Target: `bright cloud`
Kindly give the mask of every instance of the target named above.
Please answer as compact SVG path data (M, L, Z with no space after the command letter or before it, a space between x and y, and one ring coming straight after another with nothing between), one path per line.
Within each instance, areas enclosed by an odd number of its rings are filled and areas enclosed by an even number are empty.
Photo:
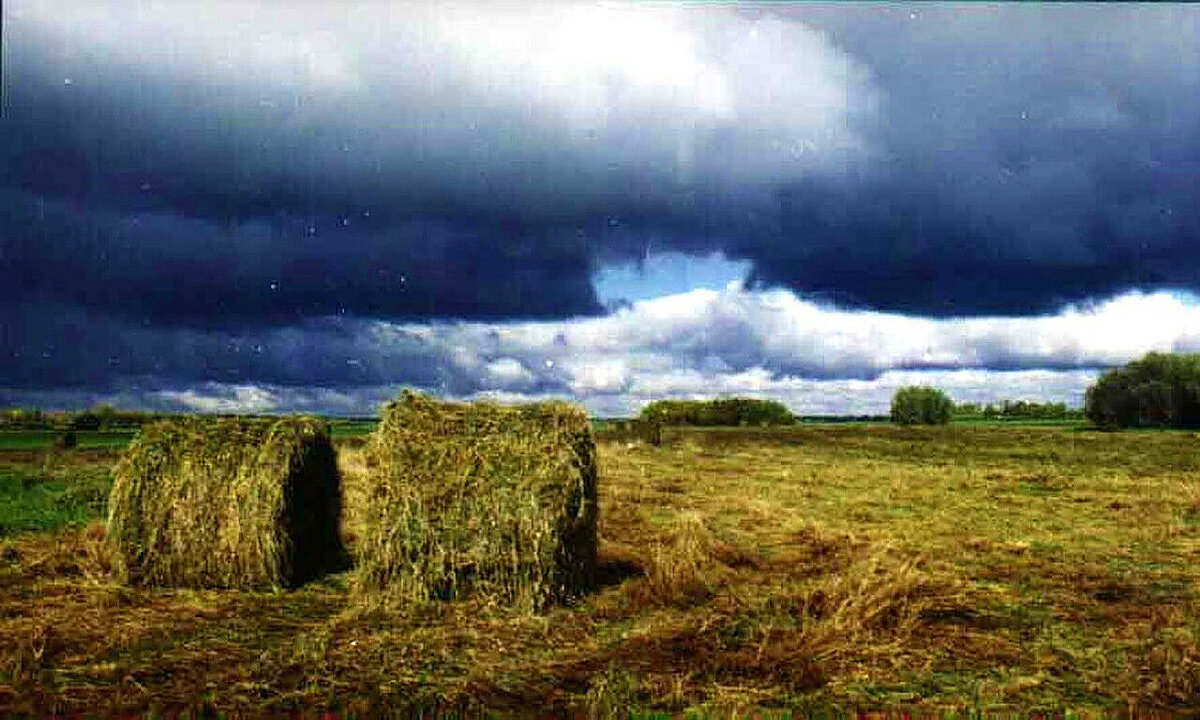
M163 401L196 412L222 414L233 414L237 413L252 414L268 413L279 409L279 399L268 389L254 385L232 385L208 384L202 388L183 391L158 391L157 396Z
M1070 306L1051 316L931 319L833 308L781 291L752 291L733 283L722 290L700 290L641 302L604 317L561 321L517 322L401 323L340 319L234 335L180 330L166 336L154 331L127 339L128 346L151 357L120 360L128 375L114 386L137 404L178 407L208 412L267 412L300 409L367 415L405 384L452 398L560 397L578 400L594 412L622 414L656 398L736 394L775 398L804 413L882 413L896 387L913 383L940 385L960 401L992 401L1020 397L1082 403L1082 392L1102 368L1119 365L1150 351L1200 351L1200 305L1193 296L1174 293L1131 293L1086 306ZM29 392L0 389L0 402L19 405ZM96 327L96 344L113 333Z
M753 292L733 284L721 291L703 290L641 302L603 318L561 322L437 324L420 328L384 323L375 325L376 353L411 352L411 337L421 336L425 348L444 348L456 367L465 370L501 357L515 370L514 357L545 384L571 388L583 395L633 391L645 384L649 392L683 392L670 383L693 376L697 388L712 387L713 377L739 378L741 390L754 390L782 378L874 380L893 370L940 370L1090 369L1121 364L1146 352L1200 350L1200 306L1181 295L1166 293L1132 293L1090 306L1071 306L1054 316L1006 318L925 319L883 313L847 311L822 306L785 291ZM511 390L529 387L529 375L513 372Z

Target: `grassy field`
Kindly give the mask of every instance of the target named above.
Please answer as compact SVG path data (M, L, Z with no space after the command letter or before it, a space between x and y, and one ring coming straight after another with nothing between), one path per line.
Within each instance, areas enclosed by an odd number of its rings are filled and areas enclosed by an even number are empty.
M53 430L25 430L13 431L0 431L0 450L47 450L53 447L55 438L61 433ZM123 448L138 432L134 429L119 429L117 430L87 431L74 432L80 449L110 448Z
M531 618L466 600L407 615L359 612L348 606L344 575L281 594L125 589L107 579L99 502L116 449L0 449L0 536L0 713L165 712L200 708L246 712L325 708L365 713L405 707L485 708L520 715L541 707L613 717L630 708L661 715L755 713L781 716L871 709L930 713L1200 711L1200 436L1179 432L1105 433L1058 427L989 426L903 429L880 425L828 425L766 430L674 430L661 447L600 442L602 588L575 606ZM364 469L359 447L342 440L340 460L351 493ZM351 543L354 518L345 518Z

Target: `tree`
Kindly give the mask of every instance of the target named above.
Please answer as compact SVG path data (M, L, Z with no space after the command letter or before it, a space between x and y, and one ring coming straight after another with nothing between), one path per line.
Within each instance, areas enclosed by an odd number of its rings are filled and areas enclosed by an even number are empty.
M743 426L792 425L796 420L784 404L775 401L738 397L723 397L711 400L659 400L651 402L643 408L640 414L640 419L665 425L716 426Z
M904 425L923 424L944 424L949 422L953 407L953 403L947 395L940 390L930 387L906 386L897 390L893 397L891 407L891 421Z
M1150 353L1142 358L1131 362L1124 367L1111 370L1102 375L1085 393L1085 415L1091 422L1102 427L1200 427L1200 354L1178 354Z

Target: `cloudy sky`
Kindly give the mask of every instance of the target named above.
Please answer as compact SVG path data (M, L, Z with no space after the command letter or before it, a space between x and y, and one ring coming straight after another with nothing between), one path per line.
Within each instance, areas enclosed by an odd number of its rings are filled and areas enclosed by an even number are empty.
M97 402L156 409L367 414L405 385L456 398L572 397L600 415L632 413L650 399L733 393L780 399L798 413L882 413L894 388L913 383L939 385L961 402L1024 398L1079 403L1096 373L1152 350L1200 350L1200 9L1187 5L777 4L766 5L178 2L7 0L3 5L3 110L0 126L0 406L84 407Z

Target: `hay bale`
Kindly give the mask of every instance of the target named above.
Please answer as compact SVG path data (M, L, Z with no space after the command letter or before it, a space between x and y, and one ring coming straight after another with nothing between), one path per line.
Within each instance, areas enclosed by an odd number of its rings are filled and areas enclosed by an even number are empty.
M434 599L450 599L469 592L489 602L530 612L577 597L595 585L597 524L595 448L588 419L583 411L561 401L517 406L443 403L408 392L387 407L365 450L372 488L364 496L362 536L356 546L355 594L362 600L390 605L418 605Z
M107 537L113 553L115 574L124 583L169 586L256 589L291 587L345 566L347 559L337 531L341 506L339 475L327 425L313 418L249 419L192 417L161 422L145 427L116 464L109 504Z

